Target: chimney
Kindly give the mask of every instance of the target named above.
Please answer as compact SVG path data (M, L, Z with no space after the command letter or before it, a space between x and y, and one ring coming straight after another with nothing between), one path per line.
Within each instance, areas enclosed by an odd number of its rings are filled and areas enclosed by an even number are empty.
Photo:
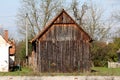
M7 42L8 40L8 30L4 30L4 38Z

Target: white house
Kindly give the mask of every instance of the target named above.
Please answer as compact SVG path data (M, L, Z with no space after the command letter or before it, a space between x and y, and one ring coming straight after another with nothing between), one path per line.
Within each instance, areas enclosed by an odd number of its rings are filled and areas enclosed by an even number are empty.
M9 70L9 50L10 44L9 44L5 41L1 35L0 36L0 72L8 72Z

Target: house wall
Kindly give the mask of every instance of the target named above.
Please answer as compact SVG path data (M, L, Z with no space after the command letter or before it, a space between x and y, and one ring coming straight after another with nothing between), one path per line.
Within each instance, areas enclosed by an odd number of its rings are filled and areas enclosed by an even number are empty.
M9 46L4 44L0 44L0 72L8 72L9 70Z

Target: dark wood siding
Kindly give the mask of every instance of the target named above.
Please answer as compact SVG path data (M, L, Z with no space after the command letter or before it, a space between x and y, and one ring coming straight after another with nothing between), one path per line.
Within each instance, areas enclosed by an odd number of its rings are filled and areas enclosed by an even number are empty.
M80 32L80 31L75 24L69 25L65 25L59 24L61 25L54 25L39 39L42 40L47 40L45 41L54 40L52 41L57 40L57 41L68 40L84 40L82 39L87 40L89 39L86 37L87 36L82 33L84 32Z
M37 65L40 67L41 66L42 73L43 72L51 71L53 72L57 71L58 72L65 72L80 71L84 71L89 70L90 65L89 50L89 44L87 40L83 40L84 35L82 34L84 33L80 32L78 28L74 25L67 25L69 26L63 25L64 26L60 25L60 26L55 25L54 27L54 25L39 39L40 45L39 43L40 49L39 53L41 56L41 64Z
M41 37L38 36L38 37L36 41L36 57L37 61L36 66L37 64L37 70L41 72L68 72L81 71L79 72L89 71L90 69L90 46L89 42L90 38L73 20L64 10L56 19L56 20L51 23L40 35Z
M52 71L53 72L57 71L58 72L65 72L80 71L86 71L86 70L88 71L90 67L90 59L88 50L89 48L87 44L82 41L69 40L69 41L67 40L65 41L54 41L56 42L50 41L41 41L40 44L41 45L40 48L41 52L40 50L39 54L41 57L41 62L38 58L39 61L38 62L39 64L38 65L39 69L41 67L42 72ZM86 47L85 49L83 48Z

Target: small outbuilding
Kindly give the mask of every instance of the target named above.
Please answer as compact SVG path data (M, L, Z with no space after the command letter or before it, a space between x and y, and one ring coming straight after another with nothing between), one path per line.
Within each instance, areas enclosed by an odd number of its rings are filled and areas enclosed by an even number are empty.
M41 72L73 72L77 71L80 72L89 71L91 66L90 49L90 44L92 41L91 37L71 18L65 10L63 10L53 19L52 20L40 33L31 40L33 48L32 57L31 62L34 69L35 70Z
M4 36L3 38L0 34L0 72L7 72L13 69L15 60L15 44L14 40L9 40L8 37L8 30L5 30L4 32Z

